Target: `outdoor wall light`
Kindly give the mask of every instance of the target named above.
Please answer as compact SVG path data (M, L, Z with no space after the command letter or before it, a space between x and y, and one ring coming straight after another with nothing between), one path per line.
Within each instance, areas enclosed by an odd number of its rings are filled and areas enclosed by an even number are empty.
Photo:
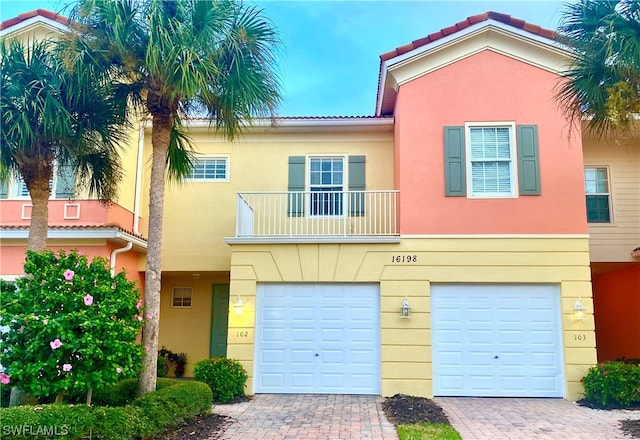
M401 314L401 318L410 318L410 311L411 309L407 296L405 295L400 308Z
M585 311L586 309L581 302L581 298L579 298L575 301L573 310L574 316L574 320L576 321L580 321L585 319Z
M242 315L243 311L244 305L242 298L241 298L238 293L235 303L234 302L235 314L238 316Z

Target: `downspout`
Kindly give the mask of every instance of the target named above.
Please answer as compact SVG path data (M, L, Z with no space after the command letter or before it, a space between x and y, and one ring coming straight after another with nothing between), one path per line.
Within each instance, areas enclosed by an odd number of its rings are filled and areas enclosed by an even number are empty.
M128 251L132 249L133 245L132 241L128 241L126 245L124 247L113 250L111 254L110 261L111 272L111 276L115 276L116 260L116 256L120 253L128 252Z
M144 121L140 124L138 147L138 152L136 168L136 175L134 199L133 226L133 233L140 236L139 227L140 195L141 187L142 164L144 140ZM111 275L114 276L115 272L117 255L131 250L133 246L133 242L129 241L124 247L113 250L111 254L110 261Z
M139 135L138 150L135 187L134 204L134 214L133 231L135 235L140 235L139 228L139 216L140 210L142 170L144 139L144 131L146 122L142 121L140 125Z

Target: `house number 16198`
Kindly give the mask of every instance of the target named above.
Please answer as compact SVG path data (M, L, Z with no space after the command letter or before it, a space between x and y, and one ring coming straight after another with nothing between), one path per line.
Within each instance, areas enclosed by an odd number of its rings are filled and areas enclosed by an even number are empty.
M417 261L417 255L393 255L392 258L392 263L416 263Z

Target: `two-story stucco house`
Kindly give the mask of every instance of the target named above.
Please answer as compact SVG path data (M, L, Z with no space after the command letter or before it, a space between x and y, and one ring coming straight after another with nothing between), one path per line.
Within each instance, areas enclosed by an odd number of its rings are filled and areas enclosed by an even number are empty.
M209 129L206 121L190 120L190 133L200 153L196 168L186 184L168 187L165 202L160 344L189 355L188 375L197 360L211 356L227 356L240 360L249 374L248 393L320 393L441 396L521 396L578 398L582 392L581 378L598 359L639 356L640 260L631 253L640 243L640 151L636 137L612 147L587 135L567 136L567 122L553 95L570 60L567 50L554 41L554 32L496 12L477 15L381 55L375 115L362 117L293 117L257 122L233 143ZM144 126L132 136L126 159L128 173L117 205L91 219L93 201L75 197L58 201L63 212L78 204L77 216L51 217L51 245L77 247L91 238L95 254L106 254L130 240L133 248L117 255L118 268L131 259L130 271L142 284L150 133ZM13 193L1 200L2 275L20 275L18 263L6 270L8 248L16 262L25 246L25 200ZM45 29L60 18L43 10L2 23L2 35ZM95 239L81 234L108 229L124 237ZM58 230L77 234L58 238Z

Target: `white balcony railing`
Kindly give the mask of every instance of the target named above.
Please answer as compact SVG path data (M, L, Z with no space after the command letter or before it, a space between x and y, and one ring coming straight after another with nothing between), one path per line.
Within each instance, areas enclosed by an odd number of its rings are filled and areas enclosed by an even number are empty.
M250 192L238 193L237 199L236 238L246 238L329 237L356 237L397 236L398 232L396 219L398 191L339 191L275 192Z

